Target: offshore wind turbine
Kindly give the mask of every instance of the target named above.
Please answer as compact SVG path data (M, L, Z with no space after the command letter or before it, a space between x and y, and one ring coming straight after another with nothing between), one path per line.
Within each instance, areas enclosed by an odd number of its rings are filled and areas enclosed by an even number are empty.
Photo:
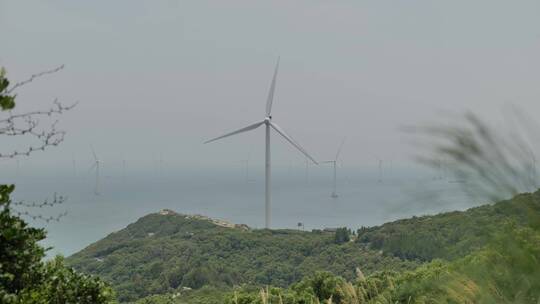
M74 155L72 152L72 164L73 172L73 176L77 176L77 171L76 160Z
M382 171L383 167L383 161L382 159L378 159L378 167L379 175L378 182L381 183L383 182L382 175L383 175Z
M265 126L265 227L270 229L271 213L270 215L271 195L271 173L270 136L271 128L275 130L280 135L286 139L286 140L303 154L317 165L317 161L307 153L305 149L303 148L279 126L275 123L272 120L271 112L276 84L276 80L279 67L279 57L275 67L275 68L268 95L266 105L266 110L264 119L256 122L250 125L235 131L226 134L210 140L206 141L205 144L227 137L241 133L253 130L263 125Z
M125 182L126 174L126 161L124 157L122 160L122 177Z
M306 157L305 162L305 182L308 183L309 181L309 161Z
M343 139L341 143L334 159L332 160L321 162L324 163L329 163L333 164L333 191L331 195L332 198L338 198L337 189L337 162L339 158L341 151L345 142L345 139Z
M382 183L383 181L383 159L373 154L371 154L376 161L377 159L378 165L378 183Z
M249 161L250 163L249 157L248 159L242 160L240 160L240 162L243 166L244 175L245 179L245 183L249 183Z
M100 166L102 163L102 162L97 156L93 147L91 147L93 156L94 158L94 162L90 170L95 168L95 183L94 194L96 195L100 195L99 190L99 186L100 170Z

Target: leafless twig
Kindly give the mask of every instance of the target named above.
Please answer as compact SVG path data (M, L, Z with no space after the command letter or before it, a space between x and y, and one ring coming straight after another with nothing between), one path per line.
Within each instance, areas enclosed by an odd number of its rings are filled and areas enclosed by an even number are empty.
M50 201L46 199L43 203L38 203L32 202L34 203L17 202L13 202L10 207L11 211L16 214L20 217L22 216L26 216L35 220L42 220L48 223L52 221L60 221L60 219L67 215L67 212L64 212L55 216L44 216L40 214L36 214L32 212L27 210L22 211L18 208L23 208L27 209L36 208L54 207L54 206L63 204L67 199L63 196L59 196L55 193L52 200Z
M39 151L43 151L48 147L59 145L64 139L65 131L56 129L58 121L53 117L60 115L76 106L76 103L68 106L62 104L55 99L52 106L48 109L15 114L11 110L0 112L6 117L0 117L0 135L11 137L20 137L29 138L30 142L27 148L12 151L5 153L0 152L0 159L5 158L13 158L19 156L29 156L32 152ZM33 203L17 202L6 205L18 216L28 216L35 220L39 219L47 222L54 221L58 221L68 213L64 212L56 216L45 216L33 213L27 209L50 207L64 203L66 197L54 195L52 202L47 200L41 203ZM55 73L63 69L64 64L56 68L38 73L23 81L17 83L10 88L5 87L10 83L5 79L3 79L3 86L0 92L1 96L10 100L14 100L15 95L9 96L17 89L43 76ZM42 128L41 119L49 120L53 119L53 121ZM8 107L2 109L13 109L14 103L12 102ZM4 70L2 69L0 76L4 77ZM18 210L21 208L26 210Z
M11 94L13 92L18 88L31 82L36 79L45 75L52 74L57 72L61 70L66 66L62 65L50 70L43 71L39 73L31 75L31 77L23 81L18 82L6 91L8 93L6 94Z
M48 126L40 129L40 118L46 118L48 119L54 116L63 114L66 110L67 112L77 105L77 103L66 106L59 102L55 99L52 106L48 109L15 114L12 111L6 112L8 117L0 118L0 135L13 136L24 136L33 138L34 143L22 150L16 150L8 152L0 152L0 158L13 158L19 156L29 156L32 152L39 151L44 151L47 147L59 145L64 139L65 131L56 129L58 121L56 120ZM6 91L8 94L42 76L55 73L63 69L64 65L59 66L59 67L32 75L29 79L17 83Z

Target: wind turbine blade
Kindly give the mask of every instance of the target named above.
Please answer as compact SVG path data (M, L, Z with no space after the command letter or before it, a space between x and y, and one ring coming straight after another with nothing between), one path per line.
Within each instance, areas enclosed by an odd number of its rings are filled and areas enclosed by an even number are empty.
M335 159L337 161L342 150L346 138L344 138L341 143L340 145L337 153Z
M227 137L240 133L249 131L255 129L264 123L264 121L259 121L261 122L258 122L243 128L226 134L213 139L209 140L203 143L205 144L221 139Z
M97 161L98 159L94 149L92 145L91 146L92 153L93 155L95 160Z
M272 106L274 95L275 88L276 84L276 80L279 67L280 60L279 56L277 62L275 69L270 88L267 100L266 109L266 116L270 116L272 108Z
M270 122L271 127L275 130L302 153L312 161L316 164L318 164L318 162L312 157L291 137L285 133L285 131L281 129L278 125L272 122Z

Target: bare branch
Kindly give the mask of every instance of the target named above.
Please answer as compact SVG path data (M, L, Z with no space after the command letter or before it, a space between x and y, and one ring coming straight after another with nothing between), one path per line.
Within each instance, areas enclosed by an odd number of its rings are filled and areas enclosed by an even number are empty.
M57 72L61 70L66 66L62 65L53 69L44 71L36 74L31 75L31 77L26 80L17 83L10 88L6 91L7 94L11 94L13 92L18 88L31 82L36 79L45 75L52 74Z
M28 156L35 151L44 151L47 147L59 145L64 139L65 131L57 129L58 120L53 120L56 115L60 115L76 106L77 103L67 106L63 105L55 99L52 106L48 109L15 114L11 110L15 105L14 100L15 96L8 96L17 89L45 75L52 74L57 72L64 68L64 64L56 68L32 75L29 79L16 83L12 88L5 90L9 83L4 77L3 69L0 76L3 78L2 91L0 97L4 97L4 104L7 95L7 105L2 104L2 110L9 110L1 113L7 113L7 117L0 118L0 135L4 135L10 137L22 137L29 138L33 141L23 150L17 150L7 153L0 153L0 158L13 158L19 156ZM67 212L54 216L47 217L40 214L31 213L28 209L50 207L64 203L65 197L56 195L55 193L52 201L45 200L43 203L31 203L19 202L7 204L9 209L20 217L27 216L35 220L38 219L48 222L53 221L58 221L63 217L67 215ZM54 121L41 128L40 119L44 119L48 122L52 120ZM20 208L25 210L16 210Z
M24 216L31 218L34 220L41 220L47 223L54 221L59 222L61 218L65 217L67 215L67 211L66 211L55 216L44 216L40 214L37 214L27 210L22 211L17 209L22 208L28 209L52 207L63 204L67 199L67 198L63 196L59 196L55 193L51 202L47 199L41 203L27 203L23 201L11 203L10 209L14 213L19 217Z
M38 111L34 111L20 114L10 114L10 116L4 119L0 119L0 123L4 123L14 119L27 117L32 116L37 116L41 115L46 116L50 116L54 114L61 114L65 111L71 110L73 108L79 103L77 102L68 106L61 104L56 98L53 102L53 107L47 110Z
M38 143L34 145L31 145L26 149L22 151L18 150L6 153L0 153L0 158L11 158L19 156L29 156L32 152L39 151L44 151L47 147L59 145L64 139L65 131L60 130L56 130L57 120L53 123L45 130L38 130L40 117L44 117L48 118L54 115L59 115L70 110L78 104L76 103L68 106L64 106L56 100L54 100L53 105L50 109L46 110L36 111L19 114L12 114L10 113L8 117L0 120L0 135L13 136L25 136L34 138Z

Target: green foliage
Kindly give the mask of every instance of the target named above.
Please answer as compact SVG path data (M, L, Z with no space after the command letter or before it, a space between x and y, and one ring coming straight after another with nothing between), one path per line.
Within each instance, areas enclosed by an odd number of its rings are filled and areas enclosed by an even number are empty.
M0 185L0 258L0 297L15 294L26 286L31 286L42 280L41 274L37 270L40 266L40 262L44 255L44 249L36 243L45 238L45 233L43 229L38 229L30 227L21 219L10 214L10 195L14 189L14 185Z
M46 237L45 230L31 227L22 219L17 216L12 215L10 195L15 189L14 185L0 185L0 303L10 304L29 303L27 304L66 303L97 304L106 303L114 303L114 293L109 286L97 278L75 272L72 268L65 266L61 257L49 262L42 262L46 250L37 243ZM15 105L15 96L8 96L6 92L9 82L5 76L5 69L0 69L0 110L12 110Z
M533 194L521 194L510 200L470 209L464 212L452 212L432 216L414 217L410 219L400 220L382 225L377 227L358 229L358 242L368 245L372 248L381 250L385 253L405 259L418 259L426 261L438 258L453 260L462 257L484 247L490 241L496 233L501 231L503 221L512 220L521 225L531 225L537 222L530 215L540 214L540 191Z
M154 295L143 298L135 302L137 304L184 304L188 303L193 304L223 304L227 297L230 290L221 289L208 286L195 290L180 290L169 294L161 295Z
M96 274L112 283L121 301L131 301L154 294L172 293L184 287L196 289L206 285L222 288L229 288L243 284L270 285L280 287L286 287L318 271L328 271L352 280L356 275L355 269L359 267L368 274L378 270L389 269L403 270L416 267L417 263L383 255L376 251L367 249L363 244L348 242L339 245L334 243L334 233L316 233L291 230L249 230L220 227L207 220L174 214L152 214L142 218L120 231L110 235L69 258L68 262L78 270L88 273Z
M6 91L9 85L9 81L5 76L5 69L1 67L0 72L0 110L4 111L13 109L15 106L15 96L13 96L6 94Z
M43 304L48 303L78 303L87 304L114 303L114 293L109 286L97 278L81 274L64 265L62 257L57 257L54 261L42 262L46 251L37 243L45 238L45 230L29 227L21 218L14 216L10 213L10 196L15 186L0 185L0 303L10 304L27 303Z
M540 299L540 234L536 231L529 228L520 228L510 225L506 225L505 231L498 234L495 241L483 249L451 263L436 261L425 265L413 271L397 275L394 279L396 285L379 293L377 299L385 298L393 303L531 303L537 303Z
M22 290L19 296L21 303L33 303L37 304L56 303L78 303L83 304L110 303L114 303L114 292L108 285L96 277L86 275L75 272L72 268L65 266L62 257L57 257L53 260L45 263L40 270L43 278L37 285L30 289L26 288Z
M196 289L206 286L212 286L220 290L229 290L235 286L246 284L253 286L273 286L284 292L279 294L283 298L313 298L324 302L330 294L334 302L356 297L366 301L380 297L382 291L398 301L423 293L427 294L448 292L446 285L463 287L463 282L479 284L476 280L464 276L469 274L444 261L434 261L413 272L406 272L416 268L418 259L428 261L440 258L457 261L473 256L495 242L498 235L508 235L506 228L508 221L520 223L515 229L526 226L540 228L533 214L540 214L539 193L518 195L514 199L465 211L402 220L376 227L358 229L358 240L350 243L350 231L345 228L338 229L335 234L323 232L305 232L289 230L248 230L220 227L207 220L176 214L151 214L122 230L111 235L69 258L69 263L84 272L98 274L112 283L119 295L120 301L131 301L155 294L173 294L185 287ZM316 279L319 270L341 276L341 283L332 285ZM260 289L246 293L254 301L259 298ZM349 292L330 292L336 286ZM359 280L351 286L345 284L357 278L357 267ZM409 281L419 283L408 287ZM274 289L270 288L268 296L272 296ZM396 286L407 286L404 291ZM444 277L448 282L437 281ZM305 286L315 286L312 291ZM324 289L319 286L333 286Z
M453 262L438 260L428 263L412 271L400 272L379 272L353 282L348 282L329 273L319 273L312 277L307 278L287 289L279 289L275 292L274 300L265 302L262 293L257 298L257 292L237 292L229 296L229 303L281 303L285 304L330 303L357 304L394 303L449 303L456 304L477 303L481 304L502 303L518 303L537 304L540 300L540 231L529 228L525 228L506 223L502 232L498 233L494 240L483 249Z
M10 210L10 195L14 189L14 185L0 185L0 245L0 286L0 298L5 302L17 299L17 295L23 288L37 284L42 278L42 274L38 271L40 266L40 262L44 255L44 249L36 243L45 238L45 232L41 229L30 228L22 219L11 215Z
M305 277L299 282L285 288L263 286L258 288L250 285L230 291L222 290L211 299L179 297L174 299L168 295L169 302L162 303L202 303L257 304L280 303L284 304L333 303L356 304L393 303L453 303L457 304L476 303L484 304L497 303L510 303L537 304L540 300L540 213L537 207L538 193L520 195L511 200L493 206L480 208L485 217L486 212L496 219L496 229L486 238L484 246L461 257L448 261L436 259L413 270L399 271L381 271L372 273L366 277L359 271L356 280L347 280L328 272L316 272ZM456 216L451 212L452 219L459 223L462 217L477 216L480 209L475 208ZM442 221L443 215L432 217L435 223ZM499 218L500 213L507 216ZM361 229L362 233L370 229ZM486 228L493 229L492 225ZM450 249L451 245L445 243Z
M351 230L345 227L341 228L337 228L336 233L335 231L335 236L334 240L336 244L340 244L345 243L350 241Z
M338 303L343 299L344 295L338 287L344 284L345 280L328 272L318 272L313 275L292 286L292 290L301 295L312 295L316 298L322 301L326 300L331 298Z

